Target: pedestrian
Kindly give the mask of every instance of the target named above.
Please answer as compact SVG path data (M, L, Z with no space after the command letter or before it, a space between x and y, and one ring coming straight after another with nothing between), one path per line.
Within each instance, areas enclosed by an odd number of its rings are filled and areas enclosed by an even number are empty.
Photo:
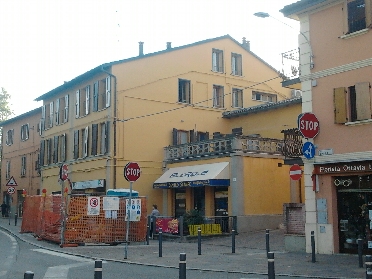
M7 217L8 213L8 206L5 202L4 200L3 203L1 205L2 217Z
M157 216L160 216L160 213L158 209L157 210L157 206L155 203L153 206L153 209L150 216L151 216L150 233L150 237L153 238L154 228L155 227L156 229L156 225L155 224Z

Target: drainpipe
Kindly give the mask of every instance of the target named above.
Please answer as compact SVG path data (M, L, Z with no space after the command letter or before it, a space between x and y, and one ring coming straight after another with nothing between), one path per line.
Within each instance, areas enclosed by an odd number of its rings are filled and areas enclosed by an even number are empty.
M104 65L101 65L101 71L107 74L114 79L114 105L113 103L114 111L114 115L113 126L114 132L113 130L114 138L113 145L114 143L113 150L114 148L113 155L113 163L114 168L113 173L113 188L116 189L116 172L117 174L116 167L117 162L116 153L116 129L117 109L117 99L116 101L117 95L116 89L117 85L117 80L116 76L104 69Z

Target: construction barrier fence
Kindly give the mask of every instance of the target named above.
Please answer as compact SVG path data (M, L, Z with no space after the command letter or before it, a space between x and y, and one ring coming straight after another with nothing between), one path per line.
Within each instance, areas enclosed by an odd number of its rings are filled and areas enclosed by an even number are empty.
M26 196L24 203L24 208L21 229L21 233L33 233L39 238L59 243L72 244L95 243L101 243L114 244L126 241L127 222L126 218L127 214L127 207L131 209L128 213L130 213L130 217L128 235L128 242L142 242L146 241L147 227L147 199L144 197L136 197L131 199L132 203L129 207L129 199L125 197L101 196L70 196L62 199L60 195L48 195L46 196Z

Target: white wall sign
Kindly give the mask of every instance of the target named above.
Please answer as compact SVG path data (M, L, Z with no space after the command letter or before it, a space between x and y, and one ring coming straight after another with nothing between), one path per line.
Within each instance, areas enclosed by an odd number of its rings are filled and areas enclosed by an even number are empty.
M119 197L103 197L103 210L119 210Z

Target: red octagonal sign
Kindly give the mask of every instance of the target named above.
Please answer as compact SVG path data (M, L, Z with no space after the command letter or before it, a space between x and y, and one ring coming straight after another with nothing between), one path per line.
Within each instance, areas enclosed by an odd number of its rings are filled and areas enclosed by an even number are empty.
M319 131L319 121L316 116L312 113L304 113L299 115L298 120L298 128L302 135L306 138L313 138L318 135Z
M127 181L133 182L137 180L140 176L141 169L140 168L138 164L138 163L133 162L129 162L124 168L124 176Z

